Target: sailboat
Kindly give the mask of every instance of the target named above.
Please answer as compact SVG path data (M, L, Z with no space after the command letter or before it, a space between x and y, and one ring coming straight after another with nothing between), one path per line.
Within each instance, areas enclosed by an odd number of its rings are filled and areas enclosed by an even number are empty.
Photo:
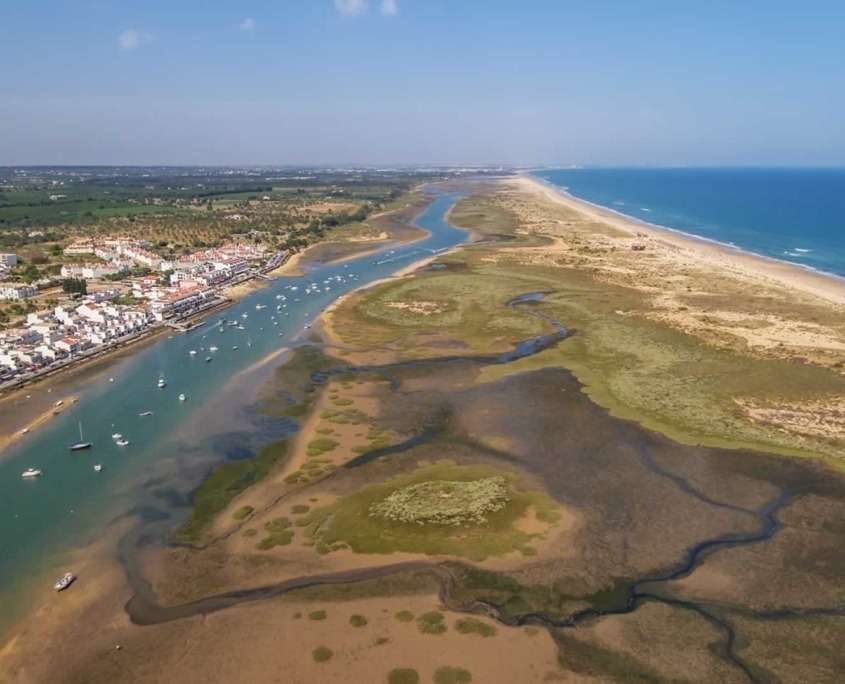
M70 451L75 451L87 449L91 447L93 443L84 441L81 420L79 423L79 429L80 441L69 446Z

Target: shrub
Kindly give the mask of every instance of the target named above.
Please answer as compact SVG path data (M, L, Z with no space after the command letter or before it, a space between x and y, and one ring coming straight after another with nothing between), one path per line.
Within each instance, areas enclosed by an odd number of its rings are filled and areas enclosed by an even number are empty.
M349 621L352 626L357 627L362 627L368 624L368 621L365 616L356 614L351 616Z
M235 520L240 521L244 520L252 514L254 510L253 506L246 505L240 507L234 512L232 516Z
M326 610L318 610L312 612L308 614L309 619L314 620L322 620L326 619L327 615Z
M312 651L312 656L314 661L318 663L322 663L327 661L331 659L333 655L333 651L325 646L320 646Z
M419 631L425 634L441 634L447 631L447 627L444 621L444 615L438 611L431 611L420 615L417 619L417 624Z
M475 618L468 617L457 620L455 624L455 629L462 634L475 634L484 637L493 637L497 632L497 628Z
M414 620L414 615L411 611L403 610L396 613L395 616L396 620L407 623Z
M414 669L408 668L395 668L389 672L387 678L388 684L418 684L420 680L418 672Z
M455 667L444 666L437 668L434 674L434 680L435 684L467 684L472 681L472 675L467 669Z

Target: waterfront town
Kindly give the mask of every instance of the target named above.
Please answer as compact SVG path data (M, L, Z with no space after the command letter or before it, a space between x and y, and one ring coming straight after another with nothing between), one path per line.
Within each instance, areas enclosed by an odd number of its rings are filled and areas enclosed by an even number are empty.
M64 247L63 254L81 260L61 267L61 283L75 283L61 304L29 312L20 325L0 331L0 388L11 387L134 340L162 325L178 326L185 319L225 304L224 289L261 275L283 264L287 250L270 253L264 245L242 242L231 242L185 254L174 260L167 260L151 251L145 241L128 238L109 238L101 240L78 240ZM0 299L27 302L38 295L40 283L0 282ZM18 262L15 254L2 254L0 271L7 270Z

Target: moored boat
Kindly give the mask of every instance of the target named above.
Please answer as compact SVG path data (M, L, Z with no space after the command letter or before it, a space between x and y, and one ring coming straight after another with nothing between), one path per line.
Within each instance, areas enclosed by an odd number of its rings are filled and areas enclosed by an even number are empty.
M39 477L43 474L41 470L36 468L29 468L22 472L21 477L26 479Z
M70 586L74 582L76 578L71 572L66 572L60 579L56 581L54 585L54 589L59 592L64 590Z

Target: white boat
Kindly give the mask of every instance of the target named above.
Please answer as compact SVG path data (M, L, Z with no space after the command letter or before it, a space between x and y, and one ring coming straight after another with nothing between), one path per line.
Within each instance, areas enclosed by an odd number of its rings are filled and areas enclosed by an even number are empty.
M153 411L148 410L138 413L139 417L145 417L153 415Z
M103 468L104 467L100 464L95 464L93 467L94 471L97 472L101 472Z
M194 356L197 354L197 351L192 349L192 350L189 351L189 355Z
M158 388L162 388L166 387L166 382L164 378L160 377L157 383Z
M34 478L39 477L44 473L39 469L33 468L29 468L22 472L21 478Z
M262 310L267 307L265 306L267 305L260 304L256 304L255 307L256 310Z
M245 319L246 318L248 318L248 313L245 312L241 314L241 317Z
M129 441L125 439L122 438L115 441L116 445L123 447L129 445Z
M69 446L70 451L77 451L87 449L91 447L93 443L84 441L81 420L78 425L79 429L80 441Z
M62 591L69 587L75 580L77 578L71 573L67 571L60 579L55 582L54 587L55 591Z
M232 347L233 350L237 350L240 348L236 345Z
M181 392L178 396L179 401L181 402L185 402L187 399L186 395L182 393Z
M212 361L212 357L210 356L205 358L205 362L208 363Z
M109 380L110 383L113 383L114 382L114 378L112 377L110 377Z
M213 346L209 347L209 349L210 352L214 352L218 351L218 347L216 346Z
M113 440L117 441L118 440L122 439L123 435L120 433L113 433L111 436Z

